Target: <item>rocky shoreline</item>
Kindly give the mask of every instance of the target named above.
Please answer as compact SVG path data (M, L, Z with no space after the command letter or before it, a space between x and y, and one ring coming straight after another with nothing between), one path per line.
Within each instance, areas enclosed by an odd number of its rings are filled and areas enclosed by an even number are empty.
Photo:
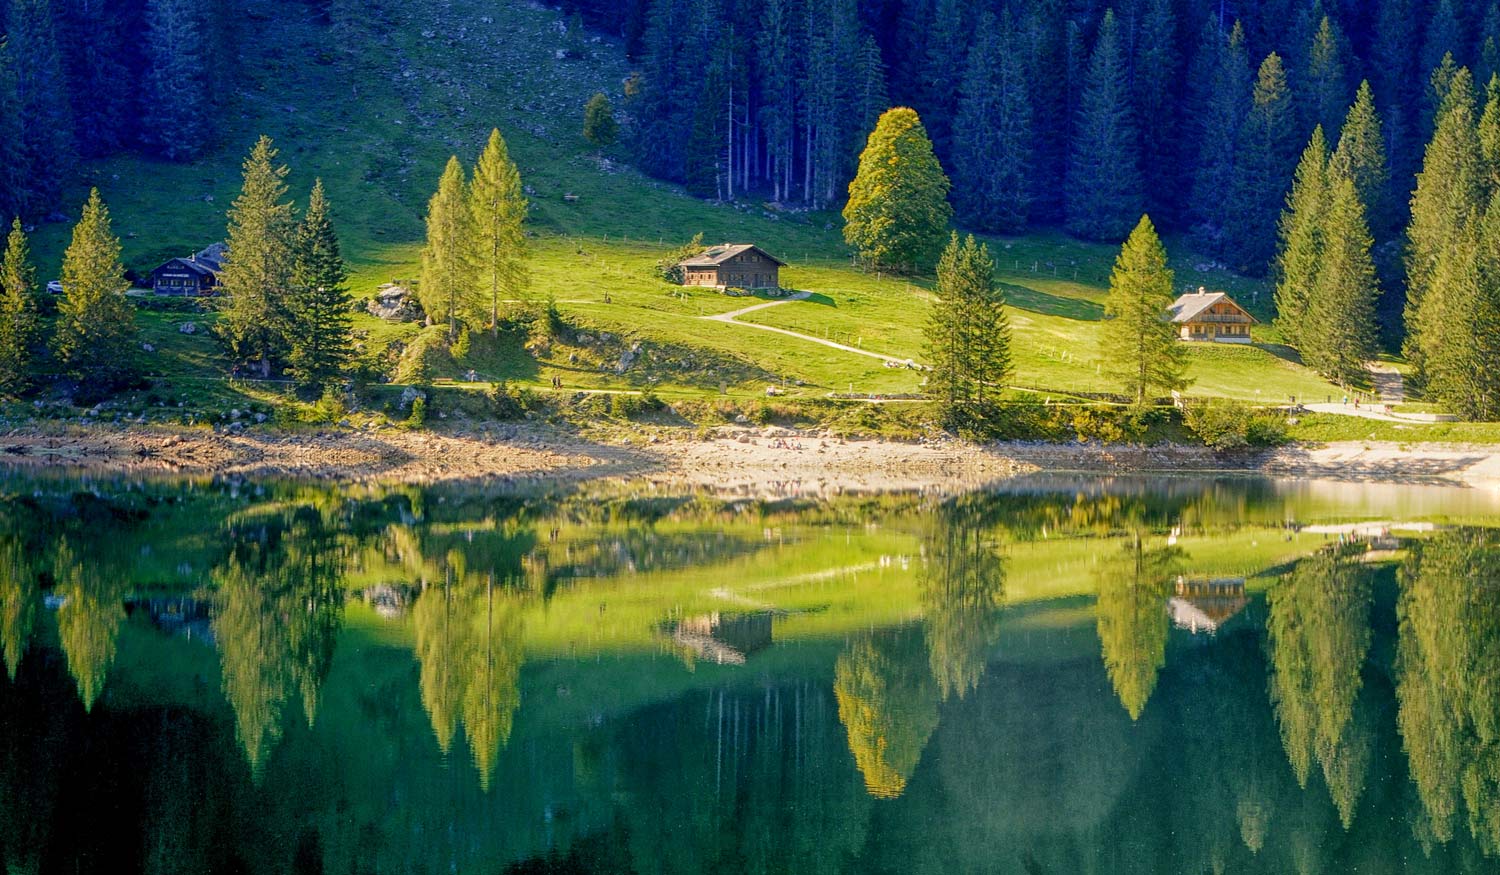
M102 473L145 473L429 483L463 481L572 481L625 477L753 494L968 488L1039 470L1123 473L1251 473L1308 479L1500 487L1500 447L1436 444L1338 443L1230 453L1183 445L1141 447L1089 444L1012 443L981 447L954 441L912 443L842 439L778 429L723 429L705 436L673 430L599 439L537 426L504 426L460 432L387 430L367 432L340 429L300 432L250 430L237 434L195 429L37 424L13 429L0 438L0 461L17 468L73 469Z

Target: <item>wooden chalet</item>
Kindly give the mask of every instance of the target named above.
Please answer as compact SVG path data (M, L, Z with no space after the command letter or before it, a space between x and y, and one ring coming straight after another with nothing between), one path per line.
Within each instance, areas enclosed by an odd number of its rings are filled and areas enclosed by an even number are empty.
M225 243L216 243L187 258L173 258L153 270L150 276L152 289L157 295L196 296L213 294L218 285L218 278L227 249Z
M723 244L709 249L680 263L684 285L722 288L765 289L780 289L779 269L786 264L753 244Z
M1251 327L1258 321L1224 292L1209 292L1201 287L1196 292L1183 295L1170 308L1171 321L1180 328L1180 339L1188 341L1250 344L1251 340Z

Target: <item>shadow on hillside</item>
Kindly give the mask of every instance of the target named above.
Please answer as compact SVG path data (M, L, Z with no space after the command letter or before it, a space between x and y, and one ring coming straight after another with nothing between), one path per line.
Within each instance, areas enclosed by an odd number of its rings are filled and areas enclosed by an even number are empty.
M803 299L806 303L809 303L837 308L837 303L833 298L826 294L813 292L807 298Z
M1267 352L1276 357L1291 363L1300 365L1304 364L1299 352L1294 348L1284 344L1260 343L1254 343L1253 347Z
M1006 303L1013 307L1043 314L1084 321L1101 321L1104 316L1104 309L1102 305L1089 300L1049 294L1024 286L1007 283L1000 283L1006 296Z

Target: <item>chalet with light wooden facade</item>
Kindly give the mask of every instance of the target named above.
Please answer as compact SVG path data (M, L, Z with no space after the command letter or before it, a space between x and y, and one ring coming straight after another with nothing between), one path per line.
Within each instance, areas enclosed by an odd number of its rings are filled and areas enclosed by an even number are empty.
M1212 635L1248 605L1244 578L1215 578L1179 576L1175 583L1174 592L1168 602L1168 613L1174 625L1191 633Z
M216 243L189 257L171 259L151 272L151 285L154 292L159 295L192 296L213 294L218 285L218 276L222 269L222 263L228 248L222 243Z
M1224 292L1209 292L1200 286L1197 292L1183 295L1170 308L1171 321L1180 328L1180 339L1188 341L1250 344L1251 340L1251 327L1258 321Z
M779 269L786 264L753 244L723 244L709 249L680 263L684 285L721 288L764 289L780 289Z

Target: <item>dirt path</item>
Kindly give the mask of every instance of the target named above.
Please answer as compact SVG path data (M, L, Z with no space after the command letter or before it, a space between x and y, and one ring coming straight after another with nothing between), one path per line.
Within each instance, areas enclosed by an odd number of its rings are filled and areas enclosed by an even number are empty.
M811 292L800 292L781 300L763 303L727 313L700 317L707 320L714 321L781 334L827 347L899 365L905 366L912 360L873 352L787 329L761 324L738 321L736 317L783 304L810 298Z
M1387 414L1379 407L1365 403L1357 407L1352 404L1330 403L1306 404L1308 411L1367 419L1386 422L1416 425L1431 425L1431 420L1423 420L1397 413Z
M1400 372L1390 365L1383 362L1368 362L1367 368L1371 374L1372 380L1377 393L1382 403L1393 405L1403 403L1406 399L1404 388L1404 380Z

